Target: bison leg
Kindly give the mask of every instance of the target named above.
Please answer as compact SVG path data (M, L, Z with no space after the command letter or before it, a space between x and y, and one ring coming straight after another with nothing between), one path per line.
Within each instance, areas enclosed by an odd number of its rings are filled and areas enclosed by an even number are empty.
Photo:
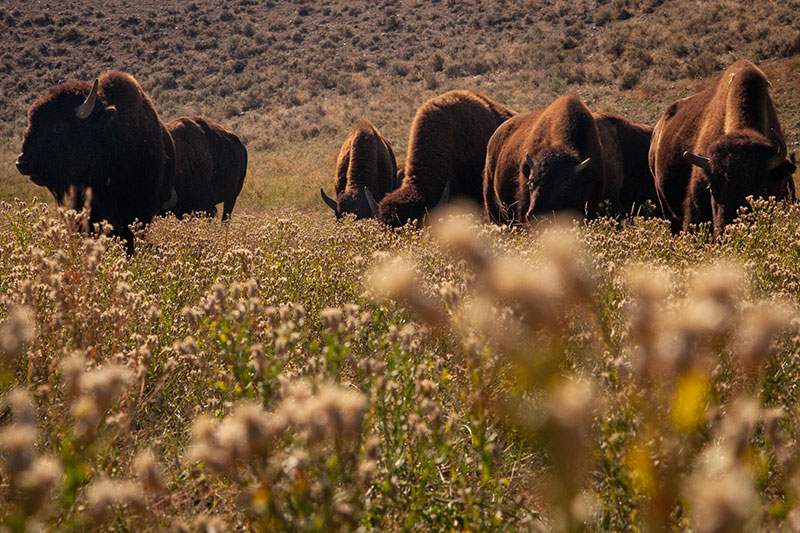
M223 209L222 220L224 221L230 219L236 200L236 198L234 198L229 201L225 201L223 204Z

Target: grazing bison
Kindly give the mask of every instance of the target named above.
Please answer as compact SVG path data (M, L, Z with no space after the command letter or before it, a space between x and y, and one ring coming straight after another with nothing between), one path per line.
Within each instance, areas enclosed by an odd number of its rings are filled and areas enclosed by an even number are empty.
M125 240L128 252L133 253L133 236L128 226L136 219L146 223L175 197L173 188L175 153L171 135L159 117L150 99L132 75L113 71L102 74L94 83L74 82L53 87L31 106L21 152L16 162L17 169L37 184L48 188L58 202L80 210L87 195L87 189L91 189L90 222L108 221L114 227L114 233Z
M649 164L654 177L659 202L665 217L671 221L673 231L689 230L691 225L711 221L715 237L735 218L737 209L746 205L746 196L785 198L793 196L792 175L796 166L786 159L787 149L775 108L769 94L769 83L763 73L748 60L738 60L701 92L673 103L665 111L655 127L649 153Z
M371 193L373 200L381 200L385 194L397 188L397 163L390 143L365 119L358 123L345 141L339 153L334 182L335 200L327 196L323 189L319 189L322 199L334 212L338 219L345 213L355 214L358 219L375 216L366 195Z
M484 188L485 212L488 219L497 223L523 223L535 214L566 210L593 215L603 195L604 179L602 152L597 124L591 112L576 95L563 95L545 109L518 115L510 119L497 129L488 144L484 174Z
M603 164L605 176L603 199L609 201L613 209L624 215L640 214L642 208L649 200L654 205L658 205L654 182L648 163L648 154L653 128L642 124L635 123L615 114L601 112L593 114L597 126L603 151Z
M479 93L472 91L452 91L425 102L417 112L411 127L403 180L399 188L385 196L378 206L380 220L388 225L399 226L415 219L421 221L427 210L431 209L450 195L468 198L480 204L482 200L481 187L481 176L488 140L500 124L516 114L512 111Z
M175 188L177 199L175 205L164 211L171 211L179 218L186 214L194 212L202 212L215 217L217 203L223 203L223 221L229 218L244 182L247 166L247 151L236 135L220 126L198 117L181 117L166 124L175 145Z

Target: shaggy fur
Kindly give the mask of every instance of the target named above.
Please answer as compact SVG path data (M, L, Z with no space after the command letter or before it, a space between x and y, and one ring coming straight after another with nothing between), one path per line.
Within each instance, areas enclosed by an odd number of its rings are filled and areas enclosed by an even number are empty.
M236 135L220 126L198 117L181 117L170 122L166 125L173 139L176 154L175 173L175 188L177 195L177 204L170 209L178 218L193 212L202 212L212 216L216 215L216 204L223 203L223 221L229 218L244 182L247 166L247 150Z
M594 215L603 193L604 179L602 152L597 125L590 111L576 95L563 95L545 109L518 115L504 123L494 134L488 144L483 185L486 217L497 223L522 223L535 214L566 210ZM579 173L575 173L576 166L587 158L591 158L589 165ZM530 155L534 165L528 166L525 154Z
M368 187L375 200L379 201L389 192L397 188L399 181L397 177L397 163L391 145L374 127L369 121L363 120L358 123L345 141L339 153L334 181L334 198L337 205L335 212L338 219L345 213L355 214L357 218L369 218L373 216L364 192L364 187Z
M380 220L395 227L413 220L422 221L426 212L436 206L442 196L446 184L450 182L450 198L463 197L480 204L482 200L481 175L489 139L498 126L516 113L475 91L451 91L430 100L423 104L417 112L411 128L403 180L400 188L388 194L380 203Z
M649 164L654 177L659 202L665 217L670 219L673 231L688 230L695 224L712 221L716 236L736 217L736 210L746 204L745 197L773 195L779 198L793 197L791 176L796 167L786 159L770 171L769 161L777 156L785 158L786 146L775 108L769 94L769 83L763 73L748 61L739 59L700 93L673 103L667 108L655 127L649 153ZM686 150L710 159L710 172L692 164L682 156Z
M598 130L603 151L603 161L605 180L603 199L610 202L613 210L621 215L639 214L642 208L648 201L658 206L654 182L648 163L648 154L653 128L642 124L635 123L619 115L601 112L593 114Z
M125 240L129 252L133 252L133 236L128 226L135 220L148 223L170 197L174 180L174 146L170 135L157 113L150 99L131 75L115 71L103 73L98 80L98 97L92 113L84 120L77 119L74 111L90 93L91 83L77 82L53 87L31 106L21 152L18 159L18 168L36 184L47 187L59 203L68 203L72 207L81 209L87 189L91 188L91 223L107 220L114 228L114 233Z

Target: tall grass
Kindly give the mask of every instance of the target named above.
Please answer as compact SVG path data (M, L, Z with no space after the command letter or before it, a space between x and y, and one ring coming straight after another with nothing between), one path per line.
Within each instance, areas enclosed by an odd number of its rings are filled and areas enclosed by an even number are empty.
M227 224L207 219L159 219L140 235L136 256L127 258L119 242L77 233L86 214L60 212L39 203L2 203L0 229L0 345L2 410L0 414L0 521L13 532L40 525L49 530L134 529L384 530L389 529L690 529L702 531L788 527L795 518L797 374L800 369L797 317L799 207L759 202L718 241L710 242L708 232L672 237L664 223L647 218L511 230L481 224L469 213L440 214L431 229L387 231L374 222L330 219L286 209L236 217Z

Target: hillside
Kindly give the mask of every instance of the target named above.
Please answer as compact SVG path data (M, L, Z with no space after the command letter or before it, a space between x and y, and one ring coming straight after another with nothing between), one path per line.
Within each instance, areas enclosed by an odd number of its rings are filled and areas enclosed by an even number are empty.
M42 194L17 175L13 167L28 106L52 85L75 79L91 79L110 68L132 71L152 97L165 120L184 114L203 114L239 132L252 154L250 174L241 205L252 208L282 204L290 197L302 207L322 208L315 195L317 184L329 184L338 147L358 118L369 118L393 142L399 155L404 155L408 127L416 108L427 98L453 88L474 88L521 111L543 106L565 91L575 91L595 109L617 111L643 122L654 122L665 105L701 85L703 80L742 56L762 66L770 77L791 149L798 142L800 130L800 60L800 30L793 24L800 2L612 0L546 1L463 1L337 2L176 1L42 2L9 0L0 7L0 29L5 47L0 60L0 119L2 196Z

